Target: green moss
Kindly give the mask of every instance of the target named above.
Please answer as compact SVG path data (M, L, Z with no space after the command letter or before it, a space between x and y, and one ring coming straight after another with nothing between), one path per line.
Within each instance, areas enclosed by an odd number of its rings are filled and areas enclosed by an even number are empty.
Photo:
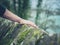
M0 45L11 45L9 44L14 43L16 45L22 45L20 44L25 45L34 45L32 44L37 45L41 45L39 44L44 45L46 45L47 42L45 41L48 40L49 42L50 37L48 35L48 33L47 33L41 29L38 29L30 27L26 25L21 25L17 23L9 21L8 20L6 24L6 19L5 22L2 18L0 21L0 29L1 27L0 32ZM52 44L50 45L54 44L50 42L49 45ZM42 43L40 42L42 39ZM3 23L2 24L2 22L3 22Z

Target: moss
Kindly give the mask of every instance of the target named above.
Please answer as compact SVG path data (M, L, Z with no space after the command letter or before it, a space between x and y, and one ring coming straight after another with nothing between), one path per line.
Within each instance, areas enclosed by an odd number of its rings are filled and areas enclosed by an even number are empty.
M16 45L41 45L39 44L44 45L48 44L49 43L49 45L54 43L51 43L52 41L49 42L50 39L51 40L52 39L53 41L54 39L53 40L52 37L49 37L48 33L47 33L41 29L38 29L30 27L26 25L21 25L17 23L9 21L5 20L5 21L2 19L0 21L0 29L1 27L0 32L0 45L11 45L9 44L14 43ZM53 37L54 38L55 38L55 36ZM47 44L47 40L48 42ZM7 21L7 24L6 22ZM2 22L3 22L3 23L2 24Z

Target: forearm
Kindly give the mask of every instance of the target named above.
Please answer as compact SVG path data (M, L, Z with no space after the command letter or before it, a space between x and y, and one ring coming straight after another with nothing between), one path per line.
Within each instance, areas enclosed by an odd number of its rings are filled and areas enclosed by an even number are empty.
M8 10L6 8L6 10L3 16L6 18L15 22L19 22L19 24L22 19Z
M8 10L6 8L6 10L3 16L4 17L10 20L17 22L21 24L24 24L37 28L37 27L33 22L26 20L23 19L14 14Z

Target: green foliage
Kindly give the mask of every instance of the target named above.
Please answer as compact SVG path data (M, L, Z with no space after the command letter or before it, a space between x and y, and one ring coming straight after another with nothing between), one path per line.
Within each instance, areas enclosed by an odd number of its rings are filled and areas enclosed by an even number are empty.
M22 25L24 26L20 29L23 30L24 28L24 31L20 32L20 33L17 38L17 43L20 44L22 44L20 43L24 41L25 45L29 45L30 42L35 38L37 40L36 38L40 38L39 37L41 38L42 33L43 34L40 30L32 28L28 28L26 25ZM28 40L28 42L26 41L25 43L25 40Z
M43 33L41 30L32 28L27 26L28 25L25 25L21 26L17 23L12 22L8 20L3 21L5 20L1 18L0 23L0 44L3 45L10 45L14 40L15 38L17 41L17 43L18 45L22 43L23 42L26 44L29 44L32 40L33 39L37 39L35 40L39 39L39 36L40 38ZM25 40L28 40L28 43L27 42L25 43ZM2 22L3 22L3 23L2 24ZM16 42L15 41L15 43L16 43Z
M28 15L29 11L30 7L28 6L30 6L29 1L30 0L18 0L18 16L22 17L20 18L28 19L29 15L29 13Z
M2 1L2 0L1 1L4 6L6 6L7 10L8 9L19 16L20 17L26 19L28 19L30 16L30 5L29 0L24 1L26 0L16 0L18 1L14 0L6 0Z
M30 7L29 0L16 0L18 1L14 0L10 0L10 5L9 3L10 7L10 10L16 14L20 17L25 19L29 19L27 18L30 17L30 13L29 15L30 11L29 13ZM11 4L11 2L12 2L12 3Z
M42 29L38 29L30 27L26 25L21 25L15 22L11 22L11 21L0 18L0 45L11 45L9 44L14 43L16 45L41 45L39 44L43 45L50 44L54 45L54 43L50 42L53 41L54 42L56 38L55 37L57 36L53 35L53 38L51 36L51 39L47 32L43 31ZM48 40L52 39L51 41ZM49 41L48 43L46 42ZM42 43L41 41L42 39Z
M12 43L16 45L55 45L53 44L57 45L56 35L55 34L51 36L47 35L49 34L45 32L47 31L42 31L42 29L37 29L30 27L29 27L26 25L21 25L17 23L9 21L10 20L7 20L0 18L0 45L10 45ZM16 0L18 1L14 0L10 0L9 2L6 0L7 1L3 0L5 1L1 4L3 4L10 10L19 16L25 19L28 19L29 15L30 6L29 1L30 0ZM40 23L40 27L46 30L46 24L50 24L50 21L54 24L54 21L53 20L45 20L45 17L44 19L45 21L40 22L42 23L39 22L38 24L39 19L40 20L39 16L41 9L40 11L39 9L41 5L42 0L38 0L37 9L38 7L37 12L37 14L35 22L37 22L35 23L39 25ZM41 13L45 13L43 12L41 12ZM52 27L51 25L53 24L49 25ZM16 5L17 3L17 7ZM2 0L0 0L0 1L1 1ZM43 14L43 15L44 15L45 14ZM48 28L48 27L47 26L47 28ZM53 38L52 39L52 37L53 37ZM60 43L60 40L59 41Z

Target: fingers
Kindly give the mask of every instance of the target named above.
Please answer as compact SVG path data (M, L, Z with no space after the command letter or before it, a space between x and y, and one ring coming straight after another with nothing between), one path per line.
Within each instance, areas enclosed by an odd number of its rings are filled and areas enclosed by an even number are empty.
M38 26L34 25L33 26L33 27L38 29Z
M24 20L20 21L20 24L25 24L29 26L31 26L35 28L38 28L38 26L37 26L32 22L27 20Z
M27 25L31 26L38 29L38 26L33 23L28 23Z
M30 21L27 23L26 24L35 28L38 28L38 26L32 22Z

